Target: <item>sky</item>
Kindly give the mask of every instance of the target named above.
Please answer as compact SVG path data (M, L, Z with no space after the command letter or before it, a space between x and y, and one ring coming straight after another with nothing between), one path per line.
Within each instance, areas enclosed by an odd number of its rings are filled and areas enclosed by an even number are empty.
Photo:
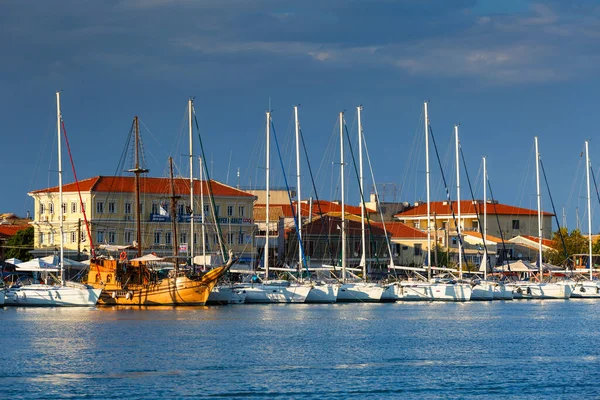
M540 152L559 219L565 214L568 229L576 228L577 207L583 230L587 232L584 141L589 138L591 162L597 176L600 165L599 117L600 5L597 1L459 0L343 0L321 1L161 0L53 1L7 0L0 2L0 72L2 89L0 99L1 181L0 212L13 212L21 216L34 209L27 192L57 185L55 91L61 90L61 107L79 179L121 173L118 168L134 115L140 117L146 165L152 176L166 176L168 156L173 156L178 174L188 175L186 110L188 98L193 97L206 159L214 179L236 186L238 169L240 186L264 185L265 111L270 108L290 186L296 186L292 106L299 104L300 123L320 198L339 199L339 135L336 127L339 111L344 111L350 137L356 147L356 106L363 105L362 122L373 174L384 199L413 202L425 199L423 129L423 101L429 101L429 116L442 163L442 170L431 153L432 200L446 198L440 175L444 172L452 198L456 199L453 126L459 124L460 140L468 168L461 167L461 199L471 199L465 177L468 172L477 198L482 198L481 157L486 156L494 196L499 202L536 209L533 136L539 136ZM273 185L285 185L272 139L271 168ZM301 171L304 198L312 194L305 160ZM347 200L358 204L357 183L348 183ZM67 156L63 156L66 183L73 180ZM365 192L371 192L371 175L365 166ZM347 158L348 181L357 181L354 170ZM544 190L543 209L552 212L549 196ZM593 231L600 232L600 215L594 216ZM598 198L592 199L593 208L598 211ZM199 155L196 137L194 155Z

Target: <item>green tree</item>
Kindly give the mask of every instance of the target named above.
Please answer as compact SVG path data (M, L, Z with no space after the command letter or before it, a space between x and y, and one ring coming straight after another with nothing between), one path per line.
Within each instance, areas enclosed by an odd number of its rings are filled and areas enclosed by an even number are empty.
M588 241L586 237L584 237L578 229L574 229L569 233L566 228L561 228L553 233L552 242L552 250L547 251L544 255L545 260L550 263L556 265L564 265L568 257L570 257L574 254L587 253L588 245ZM561 232L564 239L564 248L560 235Z
M29 261L32 257L28 250L33 250L34 244L34 227L29 227L19 231L13 236L8 239L6 243L7 250L6 253L6 258L17 258L23 261Z

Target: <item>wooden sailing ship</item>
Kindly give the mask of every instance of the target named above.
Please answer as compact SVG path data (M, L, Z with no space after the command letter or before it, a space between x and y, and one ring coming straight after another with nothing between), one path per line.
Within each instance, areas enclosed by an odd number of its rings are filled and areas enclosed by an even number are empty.
M140 195L140 187L139 174L149 171L139 166L139 129L138 118L134 118L135 131L135 168L129 171L135 174L137 244L137 257L129 261L125 252L121 253L119 259L94 257L91 261L87 279L87 284L104 289L97 304L102 305L127 305L142 306L165 305L204 305L217 281L229 268L234 261L233 254L229 250L229 261L224 265L210 270L206 272L196 273L189 270L179 270L177 259L177 236L175 220L176 211L173 178L172 159L170 159L171 179L171 209L173 236L175 240L174 247L174 269L165 271L151 267L163 259L152 255L142 256Z

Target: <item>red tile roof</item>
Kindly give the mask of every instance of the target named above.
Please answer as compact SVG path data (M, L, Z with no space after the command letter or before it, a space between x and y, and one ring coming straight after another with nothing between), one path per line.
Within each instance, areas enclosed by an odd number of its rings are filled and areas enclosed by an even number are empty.
M26 229L31 225L26 224L22 225L0 225L0 237L10 237L15 235L18 231Z
M324 200L319 200L319 202L315 201L313 203L312 212L313 216L318 216L321 210L323 214L331 212L341 212L341 204L336 203ZM278 207L282 209L283 213L286 218L292 218L296 209L297 202L293 201L294 207L293 212L290 203L280 204L270 204L270 207ZM359 206L345 205L345 212L348 214L361 215L361 210ZM310 211L310 204L305 202L301 202L301 211L303 218L309 215ZM253 208L265 208L266 204L255 204ZM367 208L365 212L370 212Z
M556 243L553 240L549 239L542 238L542 245L548 247L554 247L552 246ZM527 239L536 243L539 243L539 238L537 237L526 235L522 235L520 236L526 239Z
M532 210L498 203L494 204L487 203L487 213L491 215L497 214L500 215L537 215L537 210ZM393 216L397 218L427 216L427 203L422 203L417 206L410 208ZM450 206L448 202L437 201L430 203L431 214L436 213L438 217L445 215L451 215ZM461 214L476 214L475 204L470 200L461 200ZM483 202L477 201L478 213L483 214ZM453 200L452 207L456 214L458 207L458 202ZM554 216L554 214L547 212L541 212L545 216Z
M79 187L82 192L100 192L131 193L135 192L134 182L135 178L132 176L99 176L79 181ZM140 189L141 193L148 193L170 195L170 178L140 177ZM253 195L216 181L211 180L214 196L249 197L255 197ZM174 178L175 194L180 195L188 195L190 190L189 178ZM77 187L76 182L63 185L63 192L77 192ZM59 187L52 187L31 192L31 194L36 194L58 192ZM200 194L200 180L194 180L194 194ZM202 181L204 184L203 190L205 195L209 195L207 181Z
M392 238L403 239L427 239L427 233L415 228L409 226L401 222L385 222L385 228L391 236ZM372 222L370 223L379 227L383 228L383 223L379 222Z

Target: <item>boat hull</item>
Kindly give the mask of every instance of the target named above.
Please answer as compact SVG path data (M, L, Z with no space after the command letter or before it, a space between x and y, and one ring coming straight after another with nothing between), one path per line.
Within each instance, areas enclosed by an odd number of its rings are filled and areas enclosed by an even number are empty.
M553 283L540 283L524 282L522 283L515 283L509 286L514 288L513 293L515 299L569 299L573 290L573 286L569 284Z
M383 285L372 283L357 282L359 283L346 283L341 285L338 292L337 302L380 302L384 289Z
M96 289L82 285L77 285L78 287L54 285L35 284L7 289L5 293L5 300L4 304L7 306L30 307L91 307L95 306L101 296L102 289Z
M337 300L340 284L314 284L307 297L305 301L307 303L335 303Z
M494 300L494 288L497 284L486 281L480 281L476 285L472 287L471 300L482 301L489 301Z
M586 281L580 281L576 283L573 290L571 294L571 298L600 298L600 286L598 281L585 280Z
M208 305L226 305L230 303L232 299L233 293L233 289L231 286L215 285L209 295L208 299L206 303Z
M294 285L284 286L257 284L253 284L234 287L235 290L246 295L245 303L252 304L263 303L304 303L308 295L311 290L311 286L305 285Z
M493 299L496 300L513 300L513 292L511 288L506 285L502 283L498 283L500 284L495 285L493 289Z
M433 301L442 301L457 302L470 301L472 293L472 288L470 284L464 283L431 283L431 295Z

